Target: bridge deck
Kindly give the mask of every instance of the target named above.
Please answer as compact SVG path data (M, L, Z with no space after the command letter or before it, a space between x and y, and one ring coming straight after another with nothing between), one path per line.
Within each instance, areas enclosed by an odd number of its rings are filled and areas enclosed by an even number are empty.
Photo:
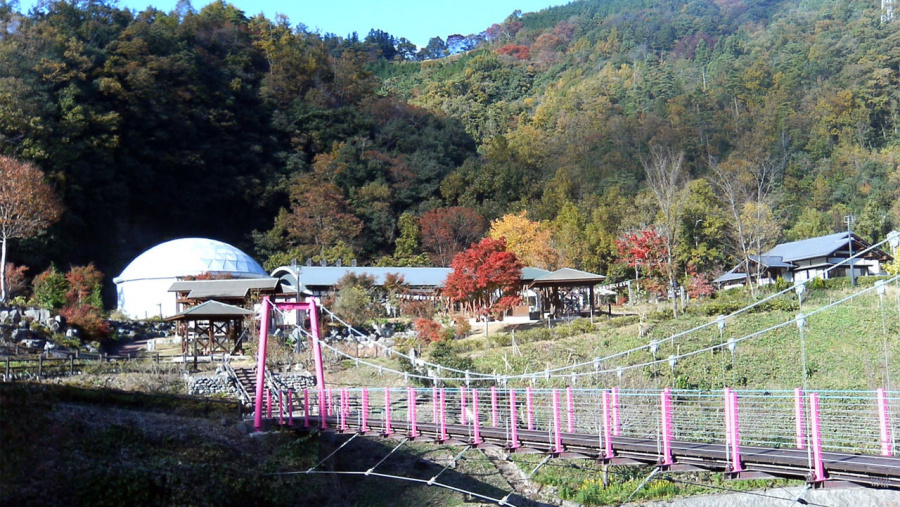
M479 429L481 442L475 443L471 425L445 424L446 439L440 439L440 425L433 423L418 422L415 439L439 444L502 448L510 452L531 452L549 454L562 458L579 458L614 464L634 464L657 465L670 470L703 470L727 473L735 477L753 478L769 476L812 481L811 460L806 450L790 448L770 448L754 446L740 446L742 471L736 474L732 469L725 444L676 441L671 442L673 465L663 465L660 443L656 440L627 437L611 437L614 457L604 457L604 448L598 435L561 432L562 453L554 453L554 434L544 430L517 429L518 445L513 448L506 428L483 427ZM829 482L841 481L870 487L900 489L900 457L827 452L823 456ZM404 420L391 420L390 426L395 429L391 435L384 435L385 423L384 419L370 418L366 435L399 438L410 436L408 422ZM346 430L338 431L340 420L335 416L328 416L326 431L336 431L350 434L359 432L358 421L349 419ZM292 428L302 431L317 431L319 420L310 420L310 427L304 427L301 420L295 420ZM266 424L273 425L278 424L278 419L268 419Z

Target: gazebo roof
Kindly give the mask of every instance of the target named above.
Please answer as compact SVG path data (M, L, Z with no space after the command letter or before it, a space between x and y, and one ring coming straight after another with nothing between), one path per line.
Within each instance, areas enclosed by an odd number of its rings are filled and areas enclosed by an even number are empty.
M521 280L526 282L535 280L551 273L550 271L539 268L531 267L522 268Z
M570 286L590 286L602 283L606 278L605 276L569 268L562 268L533 280L531 287L551 287L555 286L559 287Z
M215 301L208 301L190 308L165 320L208 320L206 319L220 320L240 318L254 314L254 311Z
M243 279L205 280L180 281L174 282L168 292L189 292L188 298L193 299L226 298L245 298L249 290L259 290L269 292L277 292L280 287L280 279L269 277Z

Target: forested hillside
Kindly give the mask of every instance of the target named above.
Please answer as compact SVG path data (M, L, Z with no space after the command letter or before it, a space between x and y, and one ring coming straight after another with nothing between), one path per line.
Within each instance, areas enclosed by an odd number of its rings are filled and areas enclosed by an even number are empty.
M364 38L311 33L298 20L251 18L227 3L215 3L198 10L129 12L102 1L50 2L27 14L0 0L0 152L37 163L47 173L66 204L66 217L43 237L17 245L10 260L40 269L51 261L68 264L95 262L113 276L138 252L163 240L186 236L210 236L255 252L271 264L306 258L389 264L446 263L446 251L486 233L488 222L521 211L550 237L551 263L607 273L615 277L633 276L615 241L653 224L669 241L680 277L697 272L709 276L728 268L750 244L762 251L776 241L808 237L846 228L844 216L855 215L854 232L875 241L900 224L900 21L882 22L879 1L679 0L585 0L535 13L517 13L478 34L436 40L418 52L405 40L375 29ZM680 173L664 190L652 174Z

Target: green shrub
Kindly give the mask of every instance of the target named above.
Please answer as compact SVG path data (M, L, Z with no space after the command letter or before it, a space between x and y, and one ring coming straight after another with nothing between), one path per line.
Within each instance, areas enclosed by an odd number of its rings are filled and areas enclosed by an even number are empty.
M488 342L491 347L504 347L511 346L512 342L511 336L507 333L496 333L488 337Z
M772 287L775 292L779 292L788 288L791 285L786 281L785 281L783 277L779 276Z
M51 265L51 267L36 276L33 281L33 296L37 305L45 309L58 309L63 307L67 302L67 294L69 290L69 284L64 273L58 272L55 266Z

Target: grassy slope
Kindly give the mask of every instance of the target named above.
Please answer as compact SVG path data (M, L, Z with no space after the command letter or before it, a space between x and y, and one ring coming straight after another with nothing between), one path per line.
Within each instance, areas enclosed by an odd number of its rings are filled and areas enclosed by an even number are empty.
M800 311L798 298L791 292L766 305L766 309L730 319L721 337L716 325L660 346L656 357L666 359L670 354L684 353L755 333L787 322L786 326L738 343L733 358L729 351L705 352L679 361L673 372L667 363L627 371L620 380L612 373L578 379L578 387L618 385L629 388L679 387L684 388L719 389L724 384L740 388L789 389L802 384L800 334L794 320ZM516 331L517 353L513 351L511 334L502 333L464 339L452 344L461 356L471 359L480 371L507 373L533 372L642 346L714 320L720 309L737 308L750 301L749 296L735 292L705 303L695 303L687 314L674 321L663 306L623 310L644 313L644 323L639 316L598 318L593 326L580 322L547 330L542 328ZM891 286L885 295L883 309L875 291L807 318L805 333L810 389L872 389L885 386L884 340L888 340L892 386L895 390L900 382L900 309L897 286ZM595 466L573 470L570 463L556 462L537 473L534 480L543 485L555 487L560 498L596 505L619 504L633 492L650 470L630 467L611 467L611 485L604 489ZM678 479L710 485L706 488L658 480L650 481L634 499L660 499L728 489L762 489L787 484L783 481L750 481L728 482L719 474L703 473L691 476L678 475ZM399 385L403 380L387 374L380 376L369 368L355 368L351 361L332 361L329 381L347 385ZM810 290L804 297L802 313L807 314L852 294L856 291L846 287ZM605 361L603 369L642 363L654 358L646 347L618 361ZM540 457L516 457L514 461L527 473L535 467ZM538 387L563 386L571 379L558 379L548 382L539 377ZM382 358L373 361L399 368L399 361ZM861 280L861 287L872 286L872 280Z
M130 399L126 393L111 397L100 390L23 383L0 385L0 505L317 505L328 506L465 505L466 499L459 493L413 483L372 477L294 474L274 476L269 474L307 470L335 450L347 437L299 437L291 432L275 432L252 439L234 411L194 413L188 403L173 399L152 408L140 406L145 397ZM421 444L406 445L378 468L378 472L427 480L439 472L458 450ZM492 497L501 498L510 488L496 470L475 454L441 475L441 482ZM318 470L366 470L388 454L396 442L360 438L320 466Z
M601 369L615 371L616 367L640 364L655 359L647 346L652 340L664 340L676 333L715 321L718 310L738 307L751 300L746 295L730 294L716 300L693 304L687 313L673 321L665 307L621 308L620 312L633 312L629 317L596 318L593 327L584 321L552 328L519 329L515 334L517 351L511 346L512 334L502 333L459 340L452 345L460 355L471 359L479 371L507 374L542 372L544 368L584 362L634 348L642 348L619 359L604 361ZM808 317L804 330L810 389L872 389L885 386L885 342L887 338L891 363L891 379L900 379L900 319L896 286L891 286L884 298L884 308L879 307L879 298L873 290L848 302ZM790 389L802 384L800 332L794 321L787 325L738 342L733 356L726 348L681 358L673 370L666 361L656 366L627 369L620 380L614 372L578 378L578 387L616 385L629 388L675 387L708 389L721 387L723 383L737 388ZM655 358L660 359L701 349L733 338L738 339L793 320L801 312L796 296L791 292L778 298L763 309L729 319L721 336L715 324L660 345ZM342 368L338 363L333 363L330 379L345 385L398 385L396 376L380 376L369 369ZM855 293L851 288L813 289L804 296L802 313L807 314ZM572 382L569 378L555 379L547 383L539 374L538 387L562 386ZM381 358L375 362L399 368L400 361Z
M466 502L462 495L410 483L348 476L296 476L266 477L266 473L305 470L339 445L343 439L317 439L315 444L282 433L250 440L231 412L195 417L183 408L116 406L61 394L46 386L4 385L0 389L0 483L0 504L120 504L126 501L141 504L296 504L297 496L324 505L458 505ZM691 313L673 321L663 309L645 308L643 324L638 316L599 319L588 333L580 333L587 323L515 332L520 356L513 353L510 334L470 338L453 343L458 353L482 370L513 373L580 361L641 345L714 319L715 307L734 304L735 294L695 307ZM720 388L724 358L727 384L751 388L788 388L800 384L799 333L793 322L787 327L738 344L732 369L730 353L706 353L679 361L673 376L668 364L626 372L620 382L613 373L578 382L578 386L618 384L627 387L694 386ZM809 319L806 336L811 387L821 389L868 389L884 385L884 337L878 298L874 293ZM558 461L536 473L535 480L554 495L592 504L617 503L632 493L648 471L637 468L611 467L611 487L603 489L597 467L580 462ZM419 444L403 449L379 468L382 472L428 479L440 470L455 450ZM493 466L474 452L457 467L442 474L442 481L498 498L510 490ZM795 317L796 296L789 296L766 311L745 315L728 324L724 337L740 336L787 321ZM324 467L354 471L365 470L388 453L393 443L359 438ZM404 379L353 365L353 361L336 361L328 355L328 383L348 385L401 385ZM893 380L900 378L898 338L900 331L896 288L892 286L885 298L885 326L891 347ZM657 356L664 358L680 347L681 353L719 341L718 329L714 328L660 347ZM651 481L637 498L670 498L704 490L663 481ZM819 290L810 292L803 305L804 314L851 293L849 289ZM687 479L717 486L724 484L718 474L700 474ZM625 364L635 364L652 358L646 348L625 358ZM536 466L536 457L515 457L514 461L527 473ZM730 488L770 487L774 482L726 484ZM398 361L383 357L373 361L397 367ZM640 328L649 329L644 337L638 337Z

